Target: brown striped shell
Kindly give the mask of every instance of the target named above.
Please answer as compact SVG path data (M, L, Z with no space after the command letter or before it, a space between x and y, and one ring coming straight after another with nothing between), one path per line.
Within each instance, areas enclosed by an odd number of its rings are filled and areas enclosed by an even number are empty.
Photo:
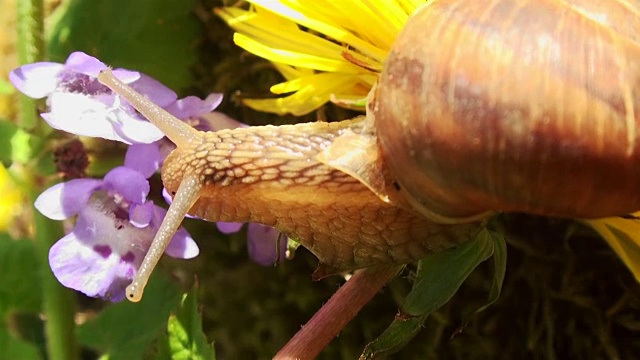
M494 210L523 212L561 217L592 218L625 214L640 209L640 108L640 1L565 0L435 0L423 7L411 18L394 44L370 107L385 162L402 189L415 204L447 217L463 217Z

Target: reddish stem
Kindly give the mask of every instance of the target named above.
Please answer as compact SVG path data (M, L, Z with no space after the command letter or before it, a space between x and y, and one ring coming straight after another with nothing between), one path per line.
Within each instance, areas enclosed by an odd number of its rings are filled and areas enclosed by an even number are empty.
M275 356L274 360L295 359L313 359L322 351L357 314L372 298L384 286L397 274L401 267L397 266L378 266L359 270L342 286L338 290L322 307Z

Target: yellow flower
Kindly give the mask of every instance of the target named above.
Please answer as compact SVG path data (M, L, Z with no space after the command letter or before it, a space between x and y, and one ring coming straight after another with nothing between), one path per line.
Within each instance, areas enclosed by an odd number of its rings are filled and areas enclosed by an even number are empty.
M640 211L631 215L639 219L629 219L620 217L591 220L585 222L596 230L608 243L634 275L637 281L640 282Z
M0 162L0 231L6 231L13 219L18 213L23 201L23 194L17 184L13 180L8 172Z
M298 116L309 113L329 101L347 107L355 107L363 111L367 94L377 79L385 59L396 36L414 10L426 0L319 0L315 1L293 0L248 0L252 5L250 11L232 7L216 9L216 13L235 30L234 42L246 50L271 61L288 81L272 86L270 90L275 94L291 94L284 97L272 99L246 99L243 103L257 110L279 114L291 113Z

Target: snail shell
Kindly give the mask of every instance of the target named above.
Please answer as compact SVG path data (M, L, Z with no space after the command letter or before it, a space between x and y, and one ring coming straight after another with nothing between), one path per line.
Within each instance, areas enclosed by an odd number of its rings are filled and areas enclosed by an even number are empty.
M409 199L418 207L448 217L464 217L492 210L522 212L561 217L591 218L626 214L640 208L640 145L638 128L640 97L640 3L626 1L477 0L471 1L441 0L431 2L415 13L396 40L382 74L370 109L385 162Z

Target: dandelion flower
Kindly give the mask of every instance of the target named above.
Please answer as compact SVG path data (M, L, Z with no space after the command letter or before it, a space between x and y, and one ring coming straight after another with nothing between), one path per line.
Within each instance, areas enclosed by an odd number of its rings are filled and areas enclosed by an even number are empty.
M232 7L217 8L215 12L235 30L234 42L246 50L271 61L288 81L272 86L270 90L275 94L290 94L276 99L245 99L243 103L257 110L279 114L304 115L331 101L342 106L364 110L367 94L377 79L385 59L395 38L409 17L420 5L425 4L425 0L353 0L335 1L325 0L309 2L290 0L247 0L253 6L248 10Z

